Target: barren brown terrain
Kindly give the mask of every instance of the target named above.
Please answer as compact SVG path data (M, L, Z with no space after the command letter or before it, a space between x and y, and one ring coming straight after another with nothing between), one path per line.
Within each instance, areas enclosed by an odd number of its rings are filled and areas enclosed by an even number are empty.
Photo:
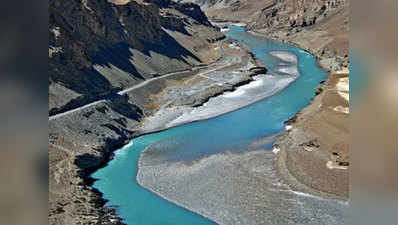
M312 193L321 192L342 199L348 199L349 189L349 131L349 102L343 97L348 95L348 89L342 90L341 84L348 78L348 74L331 74L328 80L318 88L319 94L311 104L286 123L290 127L288 132L278 143L275 147L280 149L276 163L276 167L283 180L291 185L295 189ZM311 188L303 188L303 185Z
M295 0L277 1L273 0L265 1L232 1L228 4L216 4L204 7L205 12L213 22L222 23L246 23L246 29L256 34L292 44L312 53L317 57L319 65L330 72L329 78L318 88L316 97L311 104L287 122L290 130L279 142L276 146L280 151L276 166L282 178L294 188L301 191L324 195L329 195L336 198L347 199L349 190L348 182L349 153L348 149L349 131L348 125L349 121L349 70L349 10L350 0L315 1Z

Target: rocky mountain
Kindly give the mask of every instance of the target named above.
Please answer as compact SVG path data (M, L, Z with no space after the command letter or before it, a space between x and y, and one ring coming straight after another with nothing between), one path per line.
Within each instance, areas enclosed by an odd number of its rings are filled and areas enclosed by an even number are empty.
M268 5L260 10L262 11L257 18L251 23L250 28L257 29L267 28L273 30L287 29L299 27L305 27L314 25L324 19L327 19L330 14L335 10L341 7L346 2L343 0L332 0L328 1L322 0L301 0L299 1L273 1Z
M180 4L170 1L151 0L139 1L76 0L65 1L59 0L49 0L49 65L50 69L49 84L49 105L50 115L64 111L141 82L152 77L174 71L185 70L197 65L214 61L218 53L210 44L223 36L216 28L212 26L198 6L190 3Z
M182 0L198 3L206 13L212 22L242 22L246 24L247 29L272 38L296 44L305 49L310 51L320 58L324 58L321 63L325 68L336 71L348 65L349 45L349 10L350 0L239 0L235 1L211 0Z

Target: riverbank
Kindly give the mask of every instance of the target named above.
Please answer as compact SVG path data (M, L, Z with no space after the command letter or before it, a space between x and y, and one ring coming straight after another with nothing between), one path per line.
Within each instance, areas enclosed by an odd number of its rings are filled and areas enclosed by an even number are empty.
M112 189L118 181L114 180L108 177L113 176L113 175L108 174L107 170L113 173L112 166L119 163L122 163L122 167L124 165L123 161L124 155L132 153L130 154L138 154L137 158L140 153L140 148L135 146L139 146L142 139L148 138L150 139L152 135L146 135L142 137L134 139L134 142L128 152L127 147L124 148L118 152L118 160L110 162L108 166L94 175L95 177L100 176L100 181L96 182L96 185L105 188L103 185ZM215 99L222 98L222 97L227 98L232 98L230 99L239 98L237 99L244 97L252 101L255 100L259 100L261 98L267 97L267 94L271 94L268 92L264 92L264 85L260 86L256 85L259 90L255 94L259 94L256 99L256 95L254 95L249 91L253 91L252 83L248 83L249 87L245 87L246 85L239 87L235 91L229 92L223 96L223 95L213 98L209 102ZM127 196L134 195L135 191L142 191L140 186L137 190L127 187L127 191L126 188L119 187L119 189L117 189L117 193L113 194L123 193L123 199L128 198ZM126 207L126 204L118 202L114 202L115 198L111 197L113 192L107 188L106 188L104 193L106 193L105 197L111 199L111 204L118 205L123 205L123 207ZM117 176L123 177L122 173L127 173L129 178L136 168L132 169L131 167L127 168L123 167L121 171L116 172ZM293 80L294 75L288 76L290 75L282 75L285 77L284 79L278 78L277 74L272 75L266 74L265 76L269 78L267 79L271 81L276 78L282 80L286 79ZM227 107L218 112L225 113L229 112L229 108ZM170 131L170 130L156 134L153 134L153 136L161 135ZM292 57L291 53L285 53L284 56L287 57ZM207 109L214 109L215 105L211 106L207 106ZM252 103L249 101L243 101L246 105ZM193 113L193 118L197 119L199 117ZM161 147L166 148L167 144L162 144ZM127 160L133 162L136 160L133 158ZM271 83L268 84L272 87L276 83ZM134 182L131 182L129 185L135 186ZM131 223L135 220L131 219L127 221L130 221ZM128 209L123 208L123 212L124 210L130 211ZM130 213L129 215L123 214L125 216L130 217ZM106 173L103 176L98 174ZM106 185L111 182L111 186ZM235 74L233 73L228 76L232 76ZM123 182L123 178L121 178L121 182ZM132 218L136 218L135 216L131 216ZM146 222L144 224L148 222L147 220L143 220ZM135 199L133 196L130 199ZM156 196L151 196L156 199ZM124 183L125 186L129 184ZM146 201L144 204L149 203ZM257 75L259 76L263 76L265 75ZM214 79L217 76L213 76ZM235 104L234 107L238 107ZM143 143L147 143L144 140ZM131 149L133 148L139 148L137 149ZM165 93L170 93L166 91ZM99 188L101 190L105 190L100 188ZM109 178L111 181L108 181ZM280 86L283 88L284 86ZM135 167L133 163L133 167ZM291 65L285 65L290 66ZM161 209L160 211L161 214Z
M275 33L271 36L265 34L257 31L250 30L249 33L257 36L271 39L280 42L299 47L315 56L319 66L330 73L328 79L321 83L316 91L316 96L311 102L311 104L298 113L286 123L287 130L289 130L285 136L275 144L276 152L280 152L276 160L275 167L282 179L294 189L305 192L321 196L326 196L338 199L348 200L348 167L349 163L348 142L349 134L348 130L349 114L349 100L348 96L349 76L347 50L347 46L343 45L339 46L337 51L326 45L313 46L313 48L309 47L307 38L303 38L306 34L291 35L281 32ZM308 148L319 150L316 153ZM303 153L302 148L308 150ZM345 90L341 91L342 85Z
M168 81L158 82L154 83L153 86L135 90L134 94L144 96L140 94L142 94L144 90L148 89L155 90L155 97L150 95L146 99L170 99L169 96L175 96L171 98L176 100L175 90L181 90L178 86L192 85L196 85L202 81L204 77L200 76L195 76L199 74L191 74L193 75L182 77L173 77L173 79L168 79ZM312 197L308 198L308 196L304 196L302 200L291 204L288 208L286 213L291 216L281 218L277 218L273 217L276 221L282 221L286 222L286 220L291 220L288 218L294 218L299 217L295 222L304 221L312 216L306 212L310 209L315 205L319 204L320 200L316 198L312 199ZM336 212L339 216L342 212L340 211L344 208L344 204L338 202L330 201L326 199L323 200L321 199L322 202L326 202L325 204L330 206L326 208L322 207L321 213L333 217L332 215L336 214ZM257 175L261 176L263 162L259 163L245 173L241 174L237 173L235 174L231 174L231 178L233 182L250 181L255 180L250 174L249 179L247 181L244 177L240 177L240 175L245 175L254 171L261 171ZM283 200L288 201L293 198L297 200L301 195L294 192L288 191L283 191L285 189L277 189L277 191L272 193L274 194L278 193L277 198L282 201L276 201L282 203ZM252 206L256 206L256 204L252 205L251 201L255 201L255 199L250 199L248 195L253 196L250 194L257 193L255 192L247 193L244 188L242 188L240 194L245 196L243 196L235 199L245 201L244 199L248 199L251 200L246 204L242 204L242 206L248 205ZM137 102L136 104L147 110L143 111L149 113L151 109L155 113L151 115L156 115L156 106L162 106L162 104L157 105L153 108L151 108L155 105L148 104L145 102ZM86 156L81 159L79 165L84 168L86 166L88 166L84 164L90 162L95 163L97 158L90 156ZM260 224L263 218L254 218L250 211L254 210L249 207L248 210L249 210L248 214L242 216L242 218L250 219ZM274 157L272 152L268 151L267 153L268 157L263 160L267 160L268 164L272 166L273 165L272 160L270 161L270 157ZM264 186L266 192L258 192L261 196L268 196L269 192L269 187ZM166 177L165 175L164 179L170 179L163 184L173 184L173 177ZM186 97L178 98L176 99L180 99L174 104L180 104L182 102L186 102ZM235 190L230 190L233 192L225 192L227 195L225 199L230 199L230 195L237 191ZM220 167L215 168L218 170L225 167L221 166L228 162L221 160L220 163ZM179 167L171 167L173 170L170 171L170 175L173 175ZM86 114L88 118L94 119L99 118L92 114ZM156 169L157 170L151 170L156 173L153 175L157 175L157 173L163 173L164 170L160 170ZM232 206L227 204L223 206L225 210L229 210ZM236 70L236 66L234 69L232 65L231 66L227 66L230 72ZM270 176L267 176L258 180L265 183L269 181L262 179L266 179ZM306 203L304 209L298 210L301 206L303 200ZM214 179L215 183L212 184L215 184L223 179L215 177ZM114 113L108 116L112 119L116 119ZM185 186L183 182L177 184L186 187L192 187L191 185ZM105 112L108 112L109 108L103 109L99 109ZM186 196L180 195L174 197L185 198ZM189 101L193 107L197 103ZM261 146L257 151L264 152ZM235 185L231 184L231 187L238 187L241 185ZM239 172L239 164L237 164L232 165L237 167ZM189 205L185 205L189 208L197 212L194 208L189 207ZM158 192L163 196L171 200L172 199L164 195ZM217 201L220 199L210 199L215 201L208 201L211 202ZM222 198L222 196L216 195L212 197L218 197ZM205 175L208 173L202 173L201 171L200 175ZM223 204L221 200L216 204ZM147 117L149 115L147 114L141 118ZM191 99L198 95L194 94ZM268 201L270 203L277 204L276 202L272 202ZM171 92L167 91L161 91L166 90L172 90ZM138 135L138 133L135 133L131 135ZM269 144L264 146L269 146L270 142L266 142ZM275 211L274 216L278 215ZM130 96L132 97L135 95L131 94ZM128 177L132 176L128 173ZM188 177L185 181L189 181ZM236 153L231 154L236 156ZM250 158L254 155L250 155L249 158ZM177 91L178 94L181 91ZM168 106L172 106L173 104L171 104ZM238 159L239 162L242 159ZM220 173L214 173L215 175ZM159 181L158 179L153 181ZM206 183L209 185L212 183ZM288 195L284 192L286 192L290 195ZM243 212L247 212L245 209ZM122 122L124 120L119 120ZM166 171L168 170L168 165ZM254 186L255 188L258 184ZM217 187L216 185L212 187ZM260 214L264 212L259 212ZM201 166L200 168L204 169ZM169 101L165 101L166 103ZM124 132L123 130L120 132ZM269 214L262 214L267 215ZM172 93L172 95L169 94ZM260 116L263 117L263 115ZM202 161L199 162L202 163ZM205 192L208 193L208 191ZM187 86L190 87L192 86ZM258 146L258 141L257 144ZM164 193L166 192L161 192ZM191 193L193 192L188 192ZM253 195L256 196L258 195ZM208 196L211 197L213 196Z
M311 224L344 224L346 206L344 202L321 198L292 190L289 186L281 182L278 176L273 171L274 153L265 147L275 141L275 137L269 138L259 145L254 143L256 148L251 147L241 152L228 151L221 154L214 154L196 161L188 162L172 162L165 160L162 154L156 148L149 149L140 156L140 168L137 178L139 184L171 202L184 207L202 215L221 225L244 224L305 224L312 219Z
M281 65L273 69L278 73L270 73L257 75L252 68L254 68L260 72L266 72L266 68L258 67L253 60L247 67L232 71L224 72L219 71L207 73L204 77L211 77L211 81L218 86L226 84L231 84L232 88L222 93L218 93L206 99L199 104L175 104L181 99L186 100L187 96L176 96L176 93L181 93L185 86L178 86L177 88L165 89L167 101L171 105L167 108L161 109L151 116L146 118L140 131L146 133L165 129L196 121L213 118L242 108L276 94L284 89L293 82L300 76L297 66L297 56L292 53L286 51L270 52L270 54L288 64ZM192 86L189 86L189 96L193 96L200 99L200 95L206 92L197 87L204 85L199 82ZM249 80L240 80L239 77L243 71L247 71L242 74L250 76Z
M349 102L343 97L348 94L348 90L342 91L338 88L338 84L349 78L347 74L332 73L329 77L327 81L320 85L318 89L318 95L312 100L311 104L298 113L285 124L289 129L285 136L276 143L274 148L279 150L275 163L275 167L283 181L295 190L321 196L327 196L338 199L348 200L349 196L349 123Z
M210 146L206 146L211 154L195 158L183 157L186 148L193 152L190 145L178 150L175 145L167 148L162 145L151 146L142 153L139 160L139 170L136 178L139 184L168 200L202 215L220 224L307 224L311 219L311 224L343 224L346 216L346 201L336 200L335 196L302 191L295 189L282 180L275 167L275 151L271 151L273 142L278 142L285 137L255 140L244 147L237 147L217 152ZM316 79L315 75L322 72L316 70L309 72L297 87L297 82L280 94L287 93L292 88L298 93L291 93L287 98L275 105L271 111L269 106L261 109L261 117L271 118L282 111L288 102L293 103L297 94L304 98L306 91L310 90L310 96L314 95L308 85L310 81ZM308 53L297 49L297 53L301 55L301 62L311 61ZM243 119L236 116L219 122L227 123ZM243 128L239 130L236 138L245 139ZM253 114L245 115L253 117L255 111L249 107L245 109ZM263 51L262 47L256 42L250 43ZM312 65L304 64L309 67L316 66L315 59ZM228 139L227 143L221 142L226 145L234 140ZM242 37L250 39L246 34L242 33ZM294 61L291 57L282 61ZM257 127L262 119L255 121ZM313 85L314 90L320 80ZM255 126L251 121L247 126ZM262 101L266 106L268 101ZM302 109L307 103L297 109ZM219 136L223 136L221 129ZM212 139L202 141L211 142ZM289 116L281 118L285 120ZM264 41L265 45L270 44ZM278 52L273 53L277 56ZM218 137L217 142L221 141Z
M263 33L257 32L259 31L249 30L248 32L254 35L261 37L267 38L275 41L280 42L294 46L295 46L303 50L308 52L316 57L319 66L325 70L329 72L342 70L348 67L349 63L348 55L340 55L327 48L322 48L316 49L309 47L307 43L302 42L299 38L295 39L289 38L284 34L269 36Z
M338 52L345 52L348 50L333 51L327 46L310 49L305 41L297 40L291 37L287 38L286 34L278 34L280 35L271 37L292 45L300 47L316 56L319 66L330 73L328 79L320 84L316 91L316 96L311 102L311 104L299 112L286 123L288 130L287 134L275 144L275 148L279 153L275 163L275 167L283 181L295 190L322 196L326 196L338 199L348 200L349 196L349 152L348 148L349 138L349 100L348 96L349 86L349 79L348 60L347 55L338 55ZM250 31L252 33L266 38L267 36L258 32ZM343 85L344 92L338 87Z
M156 130L141 130L142 125L146 118L169 107L183 107L198 108L213 98L226 92L232 92L238 88L253 81L254 73L250 72L250 68L258 66L250 53L236 45L232 48L228 46L233 43L229 41L219 46L221 52L225 50L226 57L221 60L217 60L212 68L205 68L194 71L172 75L165 79L158 79L125 93L125 95L102 101L97 104L66 114L49 122L50 136L49 152L50 156L50 198L57 201L50 201L50 220L56 224L71 223L79 223L88 224L100 222L110 224L121 224L121 219L115 215L115 210L104 206L106 202L99 191L91 187L94 180L90 177L93 172L105 166L114 156L113 152L125 145L134 138ZM229 111L224 109L223 114Z

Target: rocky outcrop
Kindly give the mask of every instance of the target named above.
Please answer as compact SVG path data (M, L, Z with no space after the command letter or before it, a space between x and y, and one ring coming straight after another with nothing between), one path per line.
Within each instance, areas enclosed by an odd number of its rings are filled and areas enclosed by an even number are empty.
M208 19L204 13L197 4L190 3L180 4L177 3L171 0L145 0L145 2L147 2L155 4L159 7L164 10L168 10L172 9L176 10L185 15L192 18L193 19L198 23L209 26L212 26Z
M314 25L324 19L327 19L329 14L343 6L345 4L345 0L328 0L330 1L318 0L312 1L306 0L301 0L297 1L273 1L268 5L261 9L261 12L257 18L250 24L249 29L261 29L266 28L272 30L289 29L299 27L305 27Z
M143 113L138 107L131 103L127 95L120 96L115 94L104 101L90 107L84 108L78 112L66 115L49 121L49 154L50 184L49 188L50 192L49 199L49 224L121 224L120 220L114 215L115 210L103 206L105 202L100 193L90 186L93 181L90 175L95 170L104 166L112 157L114 150L121 147L130 139L137 134L134 131L143 117Z

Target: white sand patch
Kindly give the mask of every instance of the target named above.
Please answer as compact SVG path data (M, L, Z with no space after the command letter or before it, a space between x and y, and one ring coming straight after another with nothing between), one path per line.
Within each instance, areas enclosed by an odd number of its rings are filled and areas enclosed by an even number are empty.
M298 58L294 53L287 51L272 51L268 54L286 63L288 63L288 65L281 65L274 68L274 70L278 72L287 74L295 76L299 76L300 74L298 70L297 64L298 62Z
M223 28L222 27L221 32L226 32L230 30L229 28Z
M306 193L302 192L294 191L290 190L292 191L289 191L295 194L300 196L314 198L323 200L325 198L323 198L316 196Z
M277 147L274 147L272 151L274 154L278 154L280 151L281 150Z
M267 75L259 75L253 78L256 79L248 84L238 87L235 91L222 94L222 95L212 98L200 107L178 106L161 109L152 116L146 118L141 130L146 132L168 128L194 121L196 121L210 118L230 112L251 104L277 93L286 87L297 78L296 77L278 76L270 77Z
M333 108L333 110L339 112L347 114L349 114L349 107L337 106Z
M349 77L343 77L345 78L340 78L337 84L336 85L337 90L340 91L344 91L348 92L349 90Z
M264 81L260 79L253 81L246 85L240 87L236 90L232 92L226 92L226 93L222 95L227 98L231 98L241 96L245 94L247 89L248 90L257 87L261 86L262 85Z
M251 82L248 84L241 87L241 89L246 90L246 89L250 89L252 88L261 86L264 82L264 80L256 78L255 79L254 77L255 81Z
M290 125L286 125L285 128L286 131L288 131L292 129L292 126Z
M300 75L296 65L292 65L290 66L279 66L274 69L275 71L291 75L295 76L299 76Z
M242 23L235 23L231 25L236 26L243 27L247 25L248 24Z
M344 98L345 100L349 102L349 77L343 77L345 78L340 78L336 85L336 87L338 94Z
M343 92L338 92L340 96L342 96L348 103L349 101L349 93Z
M304 150L309 151L307 152L311 152L318 149L315 147L304 146Z
M229 98L231 98L241 96L245 94L245 91L243 90L236 90L238 91L228 92L224 94L224 97Z
M294 64L297 64L298 60L298 58L294 53L287 51L270 51L269 54L283 61Z
M349 74L349 68L345 67L344 68L340 70L335 72L337 74Z
M348 169L348 167L344 166L340 166L336 163L332 161L328 161L326 164L326 167L330 169Z
M116 5L124 5L130 2L132 0L109 0L107 1Z

